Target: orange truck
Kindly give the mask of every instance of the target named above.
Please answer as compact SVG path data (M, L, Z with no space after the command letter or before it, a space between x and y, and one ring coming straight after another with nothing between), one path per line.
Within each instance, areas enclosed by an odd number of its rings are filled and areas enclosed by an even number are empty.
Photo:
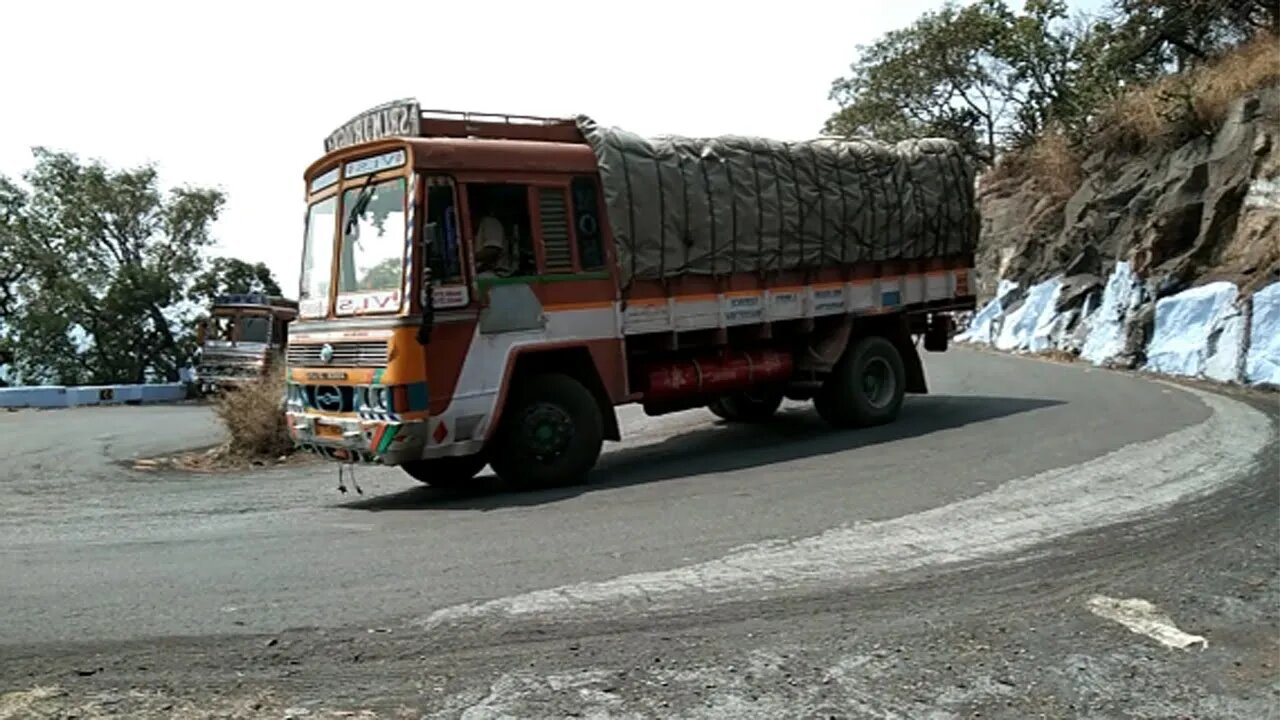
M752 137L646 138L581 117L567 119L425 111L412 99L372 107L340 127L325 141L325 154L305 171L307 205L298 320L290 329L286 407L296 445L341 463L393 464L433 487L465 485L486 465L517 486L543 486L583 481L597 461L604 441L622 439L615 407L636 402L651 416L705 407L728 422L764 422L787 399L812 402L820 416L837 429L894 421L906 393L927 393L926 375L917 347L944 352L953 328L951 313L972 311L976 303L969 281L979 226L972 169L956 145L939 139L892 144L831 139L787 143Z

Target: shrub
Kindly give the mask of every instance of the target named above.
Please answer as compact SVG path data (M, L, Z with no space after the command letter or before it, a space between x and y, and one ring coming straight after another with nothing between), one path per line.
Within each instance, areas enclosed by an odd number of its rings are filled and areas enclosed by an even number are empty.
M983 188L990 188L1002 183L1013 181L1019 182L1032 181L1043 192L1059 200L1065 200L1075 193L1083 178L1082 163L1078 152L1064 131L1053 129L1043 133L1028 146L1012 151L1001 157L998 161L982 178Z
M1027 171L1041 182L1046 191L1055 197L1065 199L1075 193L1083 178L1081 158L1064 131L1054 129L1045 132L1024 152Z
M290 453L293 447L282 405L285 389L285 369L279 363L273 371L261 377L224 390L214 402L215 412L231 436L227 452L240 457L276 457Z

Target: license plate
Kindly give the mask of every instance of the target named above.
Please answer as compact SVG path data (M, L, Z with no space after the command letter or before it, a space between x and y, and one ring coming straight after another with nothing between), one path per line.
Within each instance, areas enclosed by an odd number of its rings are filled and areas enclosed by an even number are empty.
M316 423L316 435L322 437L338 439L342 437L343 431L341 426L329 424Z

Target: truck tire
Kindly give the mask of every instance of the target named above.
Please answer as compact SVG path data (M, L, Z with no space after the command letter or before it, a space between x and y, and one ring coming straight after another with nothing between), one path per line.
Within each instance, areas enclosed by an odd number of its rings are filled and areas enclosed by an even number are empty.
M892 422L898 415L905 392L906 379L903 359L891 341L879 336L869 336L858 341L837 364L832 373L814 399L816 410L827 423L837 428L866 427Z
M401 468L413 478L429 486L443 488L454 488L463 486L472 480L487 463L485 455L480 453L466 456L444 457L412 461L401 464Z
M763 422L773 417L783 402L783 392L771 389L759 389L745 391L719 397L708 405L708 409L714 414L727 421L748 423Z
M565 374L549 373L526 378L512 389L498 429L492 454L492 464L499 477L515 486L530 488L562 486L583 481L598 459L603 443L603 416L595 397L581 382Z

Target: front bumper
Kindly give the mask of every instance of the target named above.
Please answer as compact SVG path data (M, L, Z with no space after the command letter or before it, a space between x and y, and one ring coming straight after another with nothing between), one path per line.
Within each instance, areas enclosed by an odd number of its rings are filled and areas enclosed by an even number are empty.
M427 443L427 420L392 421L330 416L302 411L291 410L286 413L289 431L297 447L337 461L392 465L421 459Z

